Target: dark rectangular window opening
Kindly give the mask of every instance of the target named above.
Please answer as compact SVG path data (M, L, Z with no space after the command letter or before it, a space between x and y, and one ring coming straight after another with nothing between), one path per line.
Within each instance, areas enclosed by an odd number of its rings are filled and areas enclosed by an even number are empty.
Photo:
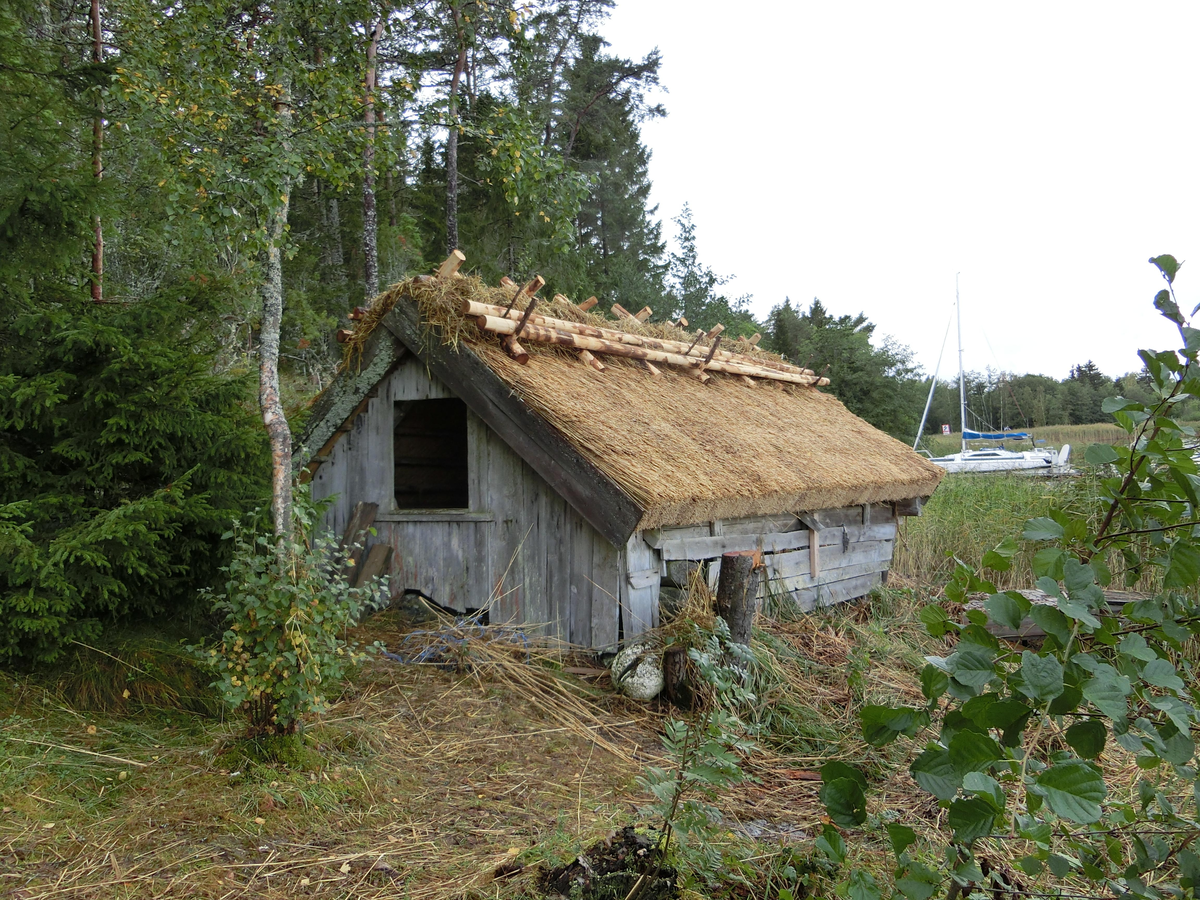
M459 398L396 402L394 416L394 434L395 500L398 510L419 509L469 509L468 469L467 409Z

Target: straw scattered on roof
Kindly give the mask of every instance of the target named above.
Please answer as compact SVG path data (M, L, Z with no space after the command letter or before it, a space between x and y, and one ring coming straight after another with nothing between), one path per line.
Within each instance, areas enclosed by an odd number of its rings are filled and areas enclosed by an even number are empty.
M661 377L653 377L639 361L606 356L607 371L599 372L582 363L571 349L527 342L530 361L524 366L506 356L496 335L484 334L458 310L463 298L508 306L516 290L490 287L473 277L400 283L377 299L347 350L349 359L364 343L368 332L406 295L415 300L427 329L426 338L475 352L523 401L545 418L590 461L645 510L638 529L800 510L832 508L930 496L943 471L847 410L836 398L817 389L760 380L752 387L736 377L713 373L708 385L665 365ZM537 307L543 314L658 337L687 341L692 336L671 325L608 320L560 301L547 301ZM744 352L748 360L780 359L755 347Z

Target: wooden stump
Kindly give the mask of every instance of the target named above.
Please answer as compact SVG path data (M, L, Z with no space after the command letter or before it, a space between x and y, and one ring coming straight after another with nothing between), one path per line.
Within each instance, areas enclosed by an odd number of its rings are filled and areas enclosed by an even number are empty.
M716 613L727 622L733 642L750 646L760 572L755 565L755 553L751 552L730 552L722 555L716 596Z
M688 659L686 649L679 647L668 647L664 653L663 658L664 692L667 699L680 708L691 709L694 699L692 688L688 678Z

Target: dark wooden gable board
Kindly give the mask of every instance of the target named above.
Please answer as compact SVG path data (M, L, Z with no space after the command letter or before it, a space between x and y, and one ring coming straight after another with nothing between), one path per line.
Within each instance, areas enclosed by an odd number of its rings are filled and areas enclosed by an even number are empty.
M353 366L340 374L316 400L304 432L294 449L296 469L320 461L320 455L329 451L338 436L353 424L351 420L378 385L407 354L406 348L384 329L377 329L367 339L361 355L354 362Z
M467 348L454 349L438 342L423 340L418 311L408 297L401 297L381 323L438 378L511 447L607 540L617 547L623 547L643 515L643 509L575 449L556 429L524 403L483 361Z

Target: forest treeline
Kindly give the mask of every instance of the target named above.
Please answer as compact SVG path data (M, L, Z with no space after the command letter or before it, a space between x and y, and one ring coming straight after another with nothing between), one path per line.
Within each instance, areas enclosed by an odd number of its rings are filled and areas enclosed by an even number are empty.
M642 124L664 114L657 51L635 60L611 53L602 33L612 0L387 0L193 0L179 5L138 0L10 0L0 5L0 621L0 661L51 659L67 641L92 637L104 621L185 609L225 559L221 538L234 518L272 498L276 534L288 528L291 427L312 396L330 381L342 353L332 336L350 312L390 283L433 268L454 246L465 250L471 270L489 282L543 275L551 292L654 310L656 321L685 317L697 328L723 323L731 335L763 333L762 345L832 377L831 390L854 411L896 436L912 438L927 389L908 349L878 335L865 316L831 315L818 300L803 308L785 300L760 322L699 255L696 225L687 206L670 221L671 250L651 192ZM1062 383L1045 378L971 379L972 407L1013 426L1096 420L1107 380L1086 363ZM929 427L957 423L957 403L939 386Z

